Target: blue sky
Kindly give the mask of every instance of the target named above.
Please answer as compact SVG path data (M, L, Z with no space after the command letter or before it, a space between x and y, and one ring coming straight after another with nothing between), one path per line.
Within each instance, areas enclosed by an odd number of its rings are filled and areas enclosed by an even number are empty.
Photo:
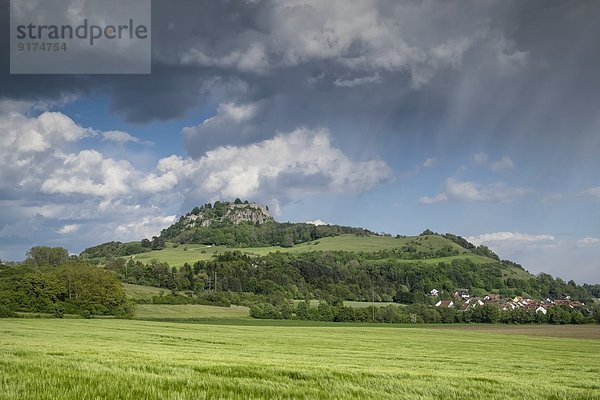
M0 64L0 259L20 260L30 246L42 244L64 246L74 253L107 240L135 240L154 235L197 204L239 197L268 205L279 221L315 221L358 226L394 234L417 234L426 229L459 234L478 244L485 244L534 273L543 271L580 282L600 282L600 117L600 85L599 4L595 2L447 2L443 11L434 1L293 2L235 1L220 4L184 1L174 7L167 2L152 2L152 75L28 76L9 75L5 59Z

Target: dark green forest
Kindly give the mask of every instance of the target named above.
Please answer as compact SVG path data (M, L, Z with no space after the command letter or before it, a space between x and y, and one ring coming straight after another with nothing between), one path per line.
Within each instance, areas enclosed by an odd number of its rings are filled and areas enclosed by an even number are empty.
M24 263L14 266L0 265L0 304L4 314L11 315L15 312L46 313L59 317L69 314L78 314L85 317L96 315L112 315L122 317L132 316L133 306L127 302L120 282L114 274L102 268L95 267L75 258L70 257L65 249L39 246L31 249Z
M291 299L309 299L369 301L392 301L405 304L422 303L427 304L430 299L428 294L433 288L443 291L442 298L449 298L457 288L467 288L475 295L483 296L487 293L498 293L504 297L521 296L536 298L557 298L564 294L583 302L591 302L591 294L585 287L545 274L535 276L524 273L516 275L512 263L492 260L487 264L477 264L467 258L432 264L395 257L396 252L392 250L370 253L319 251L294 254L290 253L274 252L262 257L253 257L238 251L228 252L218 255L213 261L199 261L192 265L186 263L181 269L170 268L168 264L155 261L145 264L134 260L113 259L105 266L125 282L160 287L171 290L199 292L211 290L251 293L268 296L275 295Z

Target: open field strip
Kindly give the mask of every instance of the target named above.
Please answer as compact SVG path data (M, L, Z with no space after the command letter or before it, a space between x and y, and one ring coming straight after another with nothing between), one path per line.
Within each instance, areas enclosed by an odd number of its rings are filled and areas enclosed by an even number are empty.
M179 320L184 319L221 318L249 318L249 307L239 306L222 307L206 305L196 305L192 304L186 305L141 304L137 304L135 310L135 318L144 319L161 319L159 320L175 319Z
M201 399L296 398L337 399L341 398L370 399L600 399L600 341L535 337L481 332L399 327L355 326L270 326L193 324L116 320L36 320L10 319L0 321L0 399Z
M166 293L171 291L167 289L148 286L137 285L125 283L121 283L122 286L127 296L127 297L138 300L148 300L155 296Z
M600 326L595 324L589 325L551 325L547 324L517 325L491 324L453 324L447 325L439 324L431 327L435 329L444 329L466 331L477 331L481 332L505 334L554 337L585 339L591 339L600 340Z
M275 246L248 248L233 248L222 246L210 246L198 244L182 244L175 247L171 244L163 249L124 257L122 258L145 262L155 259L161 262L167 262L170 266L180 267L186 262L192 264L198 261L212 260L214 256L229 251L238 251L255 256L264 256L272 252L297 253L312 251L340 251L371 252L402 248L405 244L415 244L416 237L391 238L393 237L373 236L363 237L352 235L341 235L332 237L328 237L305 243L299 244L289 248ZM426 263L450 262L455 259L470 259L476 263L485 263L491 260L478 255L468 253L458 245L451 243L452 247L464 254L446 257L427 259L411 260ZM447 242L443 238L431 237L426 241L416 242L421 246L429 246L436 249Z

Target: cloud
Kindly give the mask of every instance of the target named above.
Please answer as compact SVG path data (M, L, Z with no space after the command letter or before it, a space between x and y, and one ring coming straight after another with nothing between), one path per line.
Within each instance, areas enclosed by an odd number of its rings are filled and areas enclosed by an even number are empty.
M66 234L73 233L78 231L80 227L80 225L76 224L69 224L62 226L58 231L57 229L57 233L62 234Z
M196 190L216 198L256 198L276 198L288 200L296 196L320 193L358 193L369 190L391 178L391 170L386 163L378 159L363 161L352 161L340 150L332 146L329 131L325 129L314 129L299 128L288 134L279 134L273 138L244 146L233 146L219 147L206 153L197 160L171 157L159 161L159 168L188 178Z
M514 170L515 166L513 162L510 157L504 156L502 158L496 161L492 161L490 164L490 168L491 170L496 172L501 171L507 171Z
M236 143L241 144L250 143L256 139L258 134L257 130L247 123L257 116L259 109L259 104L244 104L222 103L218 106L216 115L203 121L201 124L191 127L186 127L182 130L185 146L189 154L193 157L198 157L204 154L206 151L219 145L227 145Z
M3 196L16 196L16 192L21 192L38 189L40 182L60 161L61 155L58 149L68 146L84 138L95 134L92 129L82 127L77 124L69 117L59 112L43 112L36 116L28 116L29 112L35 111L36 103L24 103L17 106L9 104L5 109L6 101L0 101L0 180Z
M423 204L431 204L449 201L470 202L509 202L526 194L529 189L508 187L503 183L498 183L483 185L468 181L460 181L454 178L447 178L445 182L444 190L440 193L433 197L425 196L420 198L419 202Z
M516 232L493 232L465 238L476 245L487 245L502 258L518 262L531 272L535 274L542 272L547 273L567 279L575 279L580 283L585 282L592 283L597 282L597 272L598 246L600 246L600 239L588 237L576 241L558 238L551 234L531 234Z
M435 166L437 162L438 161L434 158L428 158L423 162L422 166L425 168L431 168Z
M77 141L87 136L93 135L93 131L79 126L69 117L59 112L44 112L35 117L28 117L22 112L9 111L4 113L0 112L0 154L5 161L17 158L21 159L50 150L54 146ZM0 101L0 111L5 103Z
M106 131L102 133L103 140L107 141L111 141L123 144L129 142L140 143L140 139L131 135L128 133L123 131L119 131L115 130L116 131Z
M598 187L592 187L587 189L580 192L581 195L594 198L600 200L600 186L596 186Z
M489 159L489 157L487 153L483 152L480 152L473 155L473 160L476 164L480 165L484 165L488 163Z
M379 74L374 74L374 75L357 78L349 79L343 79L339 78L334 81L333 84L338 87L349 87L349 88L361 85L368 84L378 84L382 82L382 79Z
M434 197L424 196L419 199L419 203L424 204L433 204L438 203L445 202L448 200L448 196L444 193L440 193Z
M43 112L36 116L27 116L32 108L16 106L0 114L0 124L3 128L1 151L5 157L0 160L0 201L2 205L0 234L6 241L6 246L17 246L33 234L43 243L61 244L66 242L73 251L106 240L138 240L142 237L156 234L175 221L175 213L191 204L213 199L251 198L268 202L275 214L281 213L281 204L303 196L330 193L362 193L388 180L392 172L385 162L376 158L354 161L333 145L329 130L299 128L289 133L279 133L275 137L240 146L219 146L195 158L173 155L161 158L151 170L142 170L126 159L107 155L98 150L79 148L87 143L81 139L100 133L92 128L83 128L64 114ZM256 117L258 105L221 103L216 116L205 121L208 125L223 122L240 125ZM101 135L109 140L129 141L125 132L109 131ZM32 143L20 143L19 134L28 134L37 140Z
M131 188L130 182L136 173L132 165L127 161L104 158L102 154L94 150L84 150L76 154L70 154L62 156L62 165L51 172L41 185L41 191L47 193L68 195L73 194L91 195L111 198L128 193Z
M313 221L307 221L306 223L315 225L316 226L327 225L329 224L319 219L317 219Z
M143 192L150 193L155 193L164 192L170 190L175 187L178 183L178 179L176 174L170 171L161 175L157 175L153 173L149 174L138 182L136 186Z
M33 216L28 218L22 218L12 223L7 223L2 226L0 230L0 238L4 238L6 240L13 240L23 238L30 238L40 230L42 225L41 222L41 218L38 216Z
M542 204L549 205L554 204L562 201L565 200L566 196L564 194L560 193L556 193L544 197L542 200Z
M494 233L487 233L468 237L467 240L476 245L500 245L510 243L511 245L518 244L520 245L525 244L552 244L556 239L553 235L545 234L538 235L534 234L529 234L517 232L496 232Z
M204 51L197 48L191 48L187 49L181 54L180 59L181 63L185 65L191 65L207 67L233 68L245 72L253 72L259 74L266 73L269 68L269 63L264 44L256 42L250 44L244 49L237 49L233 50L227 54L220 56L213 56L207 55Z
M583 248L588 247L596 247L600 246L600 238L589 237L585 237L585 238L578 240L577 244L578 246Z
M123 240L138 240L142 238L150 238L151 236L158 235L162 229L176 222L176 215L170 215L168 216L146 216L138 220L120 224L116 227L115 232L122 238L126 238Z
M503 156L497 160L491 160L488 154L484 152L480 152L473 155L473 161L478 165L484 166L495 172L506 171L510 171L515 169L515 165L511 158L507 156Z

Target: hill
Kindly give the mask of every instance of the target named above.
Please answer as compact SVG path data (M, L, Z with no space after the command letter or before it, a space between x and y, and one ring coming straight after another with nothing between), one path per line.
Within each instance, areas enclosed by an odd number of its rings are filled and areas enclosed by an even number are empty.
M267 303L286 308L292 299L309 299L326 300L338 305L340 301L372 301L411 304L435 304L438 295L429 296L435 290L442 297L449 300L457 289L465 289L478 298L492 293L508 298L523 296L539 299L567 297L587 301L591 296L586 289L545 274L531 275L518 264L502 259L485 246L476 246L458 235L438 233L428 230L417 236L395 236L374 233L365 229L336 225L317 226L306 223L279 223L270 216L267 207L238 200L232 203L222 202L209 203L195 208L151 240L146 239L132 244L109 243L85 250L81 255L105 255L97 261L114 272L122 282L164 288L168 294L147 296L146 300L156 304L247 305ZM123 249L135 248L136 243L145 249L141 253L123 255ZM271 310L267 307L263 309L268 316Z
M242 202L238 198L234 203L217 201L213 204L209 203L199 207L195 207L192 211L180 217L179 221L161 232L160 239L178 244L195 244L220 245L234 247L261 247L272 246L291 247L297 244L325 237L335 236L341 234L357 234L361 235L374 234L366 229L335 225L322 225L318 226L308 223L284 223L276 222L270 214L268 208L254 203Z

